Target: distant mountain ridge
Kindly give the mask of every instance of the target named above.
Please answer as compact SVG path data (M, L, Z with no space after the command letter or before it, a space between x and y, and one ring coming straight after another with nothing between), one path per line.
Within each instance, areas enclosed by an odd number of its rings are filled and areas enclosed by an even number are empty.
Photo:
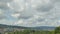
M18 26L14 26L10 25L0 24L0 28L24 28L26 27Z
M0 28L15 28L26 29L38 30L53 30L57 27L53 27L45 26L33 27L28 27L18 26L14 26L10 25L0 24Z

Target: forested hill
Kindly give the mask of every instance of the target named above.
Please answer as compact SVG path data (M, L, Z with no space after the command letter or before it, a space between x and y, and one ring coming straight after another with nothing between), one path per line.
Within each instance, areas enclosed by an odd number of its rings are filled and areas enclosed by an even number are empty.
M24 29L28 29L39 30L53 30L57 27L53 27L45 26L33 27L29 27L17 26L8 25L0 24L0 28L17 28Z

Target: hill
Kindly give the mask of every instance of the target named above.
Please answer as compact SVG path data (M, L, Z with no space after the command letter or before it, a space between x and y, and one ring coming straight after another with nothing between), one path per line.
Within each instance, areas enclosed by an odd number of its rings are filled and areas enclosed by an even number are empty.
M18 26L14 26L10 25L0 24L0 28L15 28L26 29L37 30L53 30L57 27L53 27L45 26L33 27L28 27Z

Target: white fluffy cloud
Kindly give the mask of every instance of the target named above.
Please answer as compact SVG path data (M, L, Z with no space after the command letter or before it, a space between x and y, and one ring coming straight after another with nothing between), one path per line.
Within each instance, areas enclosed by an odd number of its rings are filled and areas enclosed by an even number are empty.
M17 25L17 26L27 26L27 27L31 27L32 26L32 27L35 27L35 26L59 26L60 25L60 0L8 0L8 1L7 0L0 0L0 9L1 9L0 14L1 16L0 16L0 22L1 24L9 24L9 25L12 25L13 24L13 25ZM1 19L5 19L5 21ZM3 23L6 22L6 23ZM9 1L11 1L9 2ZM2 15L1 14L2 14ZM2 21L1 21L2 20ZM9 22L8 21L9 21ZM1 22L2 22L2 23ZM11 23L10 23L11 22Z

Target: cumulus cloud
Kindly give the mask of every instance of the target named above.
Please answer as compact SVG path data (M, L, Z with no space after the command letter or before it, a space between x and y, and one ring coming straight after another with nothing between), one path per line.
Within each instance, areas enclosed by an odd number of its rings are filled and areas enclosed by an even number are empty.
M59 26L60 25L60 0L27 0L25 1L25 0L0 0L0 9L2 10L0 11L0 22L1 24L8 24L8 25L12 25L13 24L13 25L17 25L17 26L27 26L27 27L35 27L35 26ZM4 23L5 21L6 23ZM2 21L1 20L2 20ZM9 21L9 22L8 22ZM2 23L1 22L2 22ZM10 23L11 22L11 23Z

